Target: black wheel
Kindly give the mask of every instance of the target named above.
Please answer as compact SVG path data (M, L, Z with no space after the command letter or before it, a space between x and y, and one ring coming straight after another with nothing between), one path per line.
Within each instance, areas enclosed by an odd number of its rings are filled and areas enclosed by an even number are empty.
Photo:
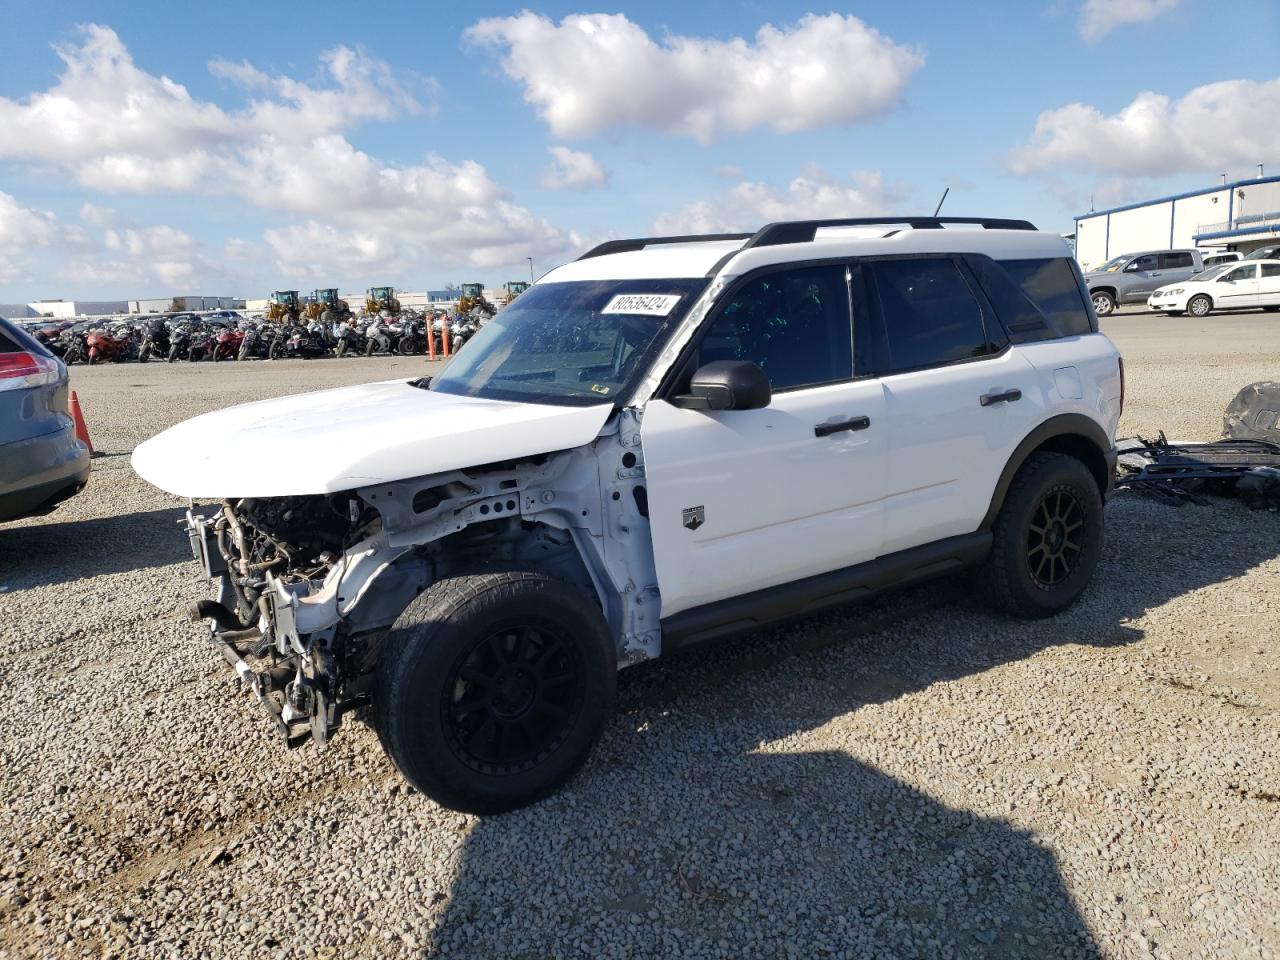
M1191 315L1198 318L1207 316L1211 311L1213 306L1210 297L1204 294L1198 294L1190 299L1187 304L1187 312Z
M347 340L343 339L338 344L336 348L335 355L336 357L341 358L347 350Z
M369 340L366 345L365 354L366 357L372 356L376 348L376 344L374 340Z
M222 357L222 348L215 348L212 353L212 361L216 363L220 361Z
M268 352L268 359L274 360L280 358L283 353L283 345L276 341L270 345Z
M1088 585L1101 553L1103 537L1103 504L1095 477L1080 460L1064 454L1044 452L1033 454L1016 473L994 527L992 550L981 573L983 587L993 605L1016 616L1035 618L1052 616L1074 603Z
M151 358L151 349L149 346L142 349L139 353L137 358L139 363L147 363Z
M179 357L179 348L176 346L172 346L168 355L167 362L172 363L176 361Z
M239 349L237 355L237 361L247 361L250 357L250 351L247 344L242 344Z
M1097 316L1102 317L1112 314L1116 308L1116 300L1113 295L1105 291L1096 291L1091 294L1092 302Z
M598 604L579 587L540 572L514 571L455 577L438 582L412 602L383 640L374 695L375 725L384 748L408 782L445 807L473 813L498 813L542 799L567 780L584 762L605 727L616 689L616 649Z

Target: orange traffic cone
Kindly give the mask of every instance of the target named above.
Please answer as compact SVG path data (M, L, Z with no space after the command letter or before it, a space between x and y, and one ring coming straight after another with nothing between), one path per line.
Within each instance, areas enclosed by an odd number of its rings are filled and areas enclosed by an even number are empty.
M92 456L94 451L76 392L72 390L70 396L69 406L74 425L75 436L87 446Z

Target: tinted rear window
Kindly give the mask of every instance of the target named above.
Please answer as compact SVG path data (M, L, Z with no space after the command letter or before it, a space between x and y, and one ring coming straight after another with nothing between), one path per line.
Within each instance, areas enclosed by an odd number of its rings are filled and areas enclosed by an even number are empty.
M1188 268L1194 265L1192 254L1189 252L1172 252L1165 254L1161 254L1159 265L1161 269L1169 269Z
M2 318L0 318L0 353L10 353L24 351L41 353L42 355L48 353L39 344L15 326Z
M981 306L955 262L950 259L902 259L867 263L872 298L879 306L883 327L877 349L876 372L885 374L940 365L987 355L993 351L986 337Z
M1000 261L1000 266L1016 282L1023 292L1041 311L1059 336L1083 335L1092 332L1089 312L1070 262L1065 258Z

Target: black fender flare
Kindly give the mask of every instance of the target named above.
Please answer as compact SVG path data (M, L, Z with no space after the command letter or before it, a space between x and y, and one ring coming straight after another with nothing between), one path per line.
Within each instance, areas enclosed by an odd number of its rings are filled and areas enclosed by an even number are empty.
M980 524L979 530L990 530L995 523L1016 473L1035 451L1047 445L1052 449L1077 455L1081 454L1099 482L1099 489L1105 500L1113 490L1116 456L1114 445L1100 424L1095 420L1082 414L1070 413L1052 417L1035 427L1017 446L1000 474L989 507Z

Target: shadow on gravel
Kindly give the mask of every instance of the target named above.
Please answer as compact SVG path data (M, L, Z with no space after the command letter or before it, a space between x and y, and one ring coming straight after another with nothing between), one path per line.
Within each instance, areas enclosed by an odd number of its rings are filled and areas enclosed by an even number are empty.
M9 592L133 570L163 566L191 558L187 538L178 524L185 512L183 507L77 521L0 525L0 591Z
M817 729L836 717L1067 643L1117 648L1142 638L1131 620L1188 591L1233 578L1280 553L1280 539L1255 526L1277 522L1226 506L1188 514L1131 503L1109 509L1108 543L1095 584L1077 607L1050 621L1014 622L990 614L970 600L967 584L943 581L624 672L617 714L585 772L558 794L531 808L478 822L467 839L429 955L445 957L826 957L1090 957L1100 953L1065 887L1054 855L1023 830L946 805L842 751L762 753L761 746ZM904 740L875 739L864 750L902 751ZM935 747L924 737L912 748L924 755Z

